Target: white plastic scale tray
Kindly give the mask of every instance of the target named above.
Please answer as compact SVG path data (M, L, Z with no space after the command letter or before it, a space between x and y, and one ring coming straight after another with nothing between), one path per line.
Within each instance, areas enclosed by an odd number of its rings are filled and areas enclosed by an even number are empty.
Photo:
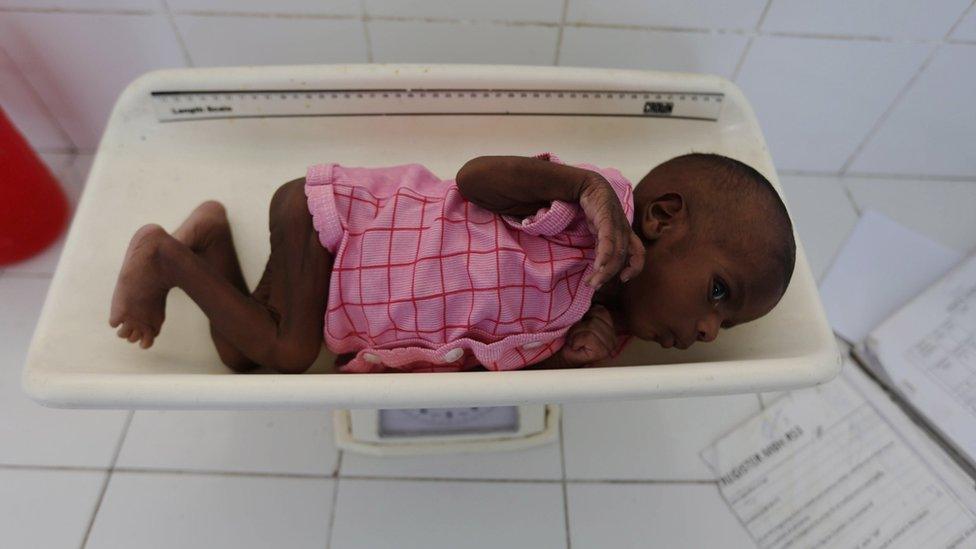
M793 388L827 381L839 371L839 356L802 248L790 288L779 306L764 319L723 332L716 342L681 351L635 340L609 368L537 371L386 374L334 374L332 354L325 350L311 372L303 375L233 374L221 364L210 340L206 318L181 290L170 293L163 332L149 352L120 340L108 325L109 302L128 240L140 225L156 221L172 231L199 202L213 198L226 204L246 278L253 288L269 253L267 222L269 198L281 183L303 175L307 165L329 161L366 167L421 162L443 178L452 178L464 162L478 155L554 152L567 161L616 167L635 184L656 164L689 151L715 152L735 157L759 169L778 186L776 174L752 110L738 88L720 77L643 71L516 66L427 65L354 65L171 70L150 73L133 82L119 98L101 143L33 339L24 374L24 388L35 400L57 407L207 409L340 407L378 408L494 405L723 394Z

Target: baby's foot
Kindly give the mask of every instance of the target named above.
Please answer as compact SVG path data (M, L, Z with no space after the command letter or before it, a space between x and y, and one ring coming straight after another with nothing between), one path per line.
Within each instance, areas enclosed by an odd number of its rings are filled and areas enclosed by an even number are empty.
M131 239L117 282L112 300L109 323L112 328L118 327L118 336L132 342L140 342L140 346L145 349L149 348L158 334L165 317L165 301L170 287L163 282L156 264L156 260L160 239L167 236L161 226L152 224L141 227Z

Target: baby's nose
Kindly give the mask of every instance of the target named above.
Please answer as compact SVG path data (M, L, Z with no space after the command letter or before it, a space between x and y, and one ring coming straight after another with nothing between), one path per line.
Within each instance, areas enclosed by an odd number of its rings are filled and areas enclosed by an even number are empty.
M705 320L698 323L697 330L697 340L704 342L712 342L717 336L718 326L718 322L712 322L708 320Z

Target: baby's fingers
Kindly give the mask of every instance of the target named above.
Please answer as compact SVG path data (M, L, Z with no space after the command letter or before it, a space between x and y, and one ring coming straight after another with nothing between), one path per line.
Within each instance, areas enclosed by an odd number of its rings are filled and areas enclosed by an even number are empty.
M629 257L627 265L621 272L620 279L625 282L637 276L643 269L645 258L645 249L641 240L633 231L630 231L629 240L629 247L628 251Z
M598 243L596 250L596 258L594 264L594 271L588 282L593 287L599 287L618 272L623 263L622 256L622 247L615 233L610 225L609 221L599 223Z
M563 350L563 355L566 360L571 363L580 365L593 363L608 357L610 353L603 339L593 331L584 330L572 335Z

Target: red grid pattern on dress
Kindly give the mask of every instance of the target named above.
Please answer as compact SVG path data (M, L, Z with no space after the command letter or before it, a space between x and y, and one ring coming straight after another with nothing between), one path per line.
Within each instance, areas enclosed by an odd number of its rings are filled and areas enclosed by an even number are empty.
M465 200L452 180L441 180L417 164L384 168L347 168L333 164L316 172L326 174L310 184L327 185L333 204L326 205L339 216L342 235L322 235L323 242L337 240L326 321L326 343L335 353L358 352L341 371L457 371L482 362L488 369L516 369L539 361L560 349L566 330L588 310L593 291L583 281L593 260L594 242L578 205L556 202L524 220L494 214ZM632 187L618 172L584 165L610 179L628 216L632 220ZM555 157L546 154L537 157L559 162ZM464 354L450 361L459 348Z

